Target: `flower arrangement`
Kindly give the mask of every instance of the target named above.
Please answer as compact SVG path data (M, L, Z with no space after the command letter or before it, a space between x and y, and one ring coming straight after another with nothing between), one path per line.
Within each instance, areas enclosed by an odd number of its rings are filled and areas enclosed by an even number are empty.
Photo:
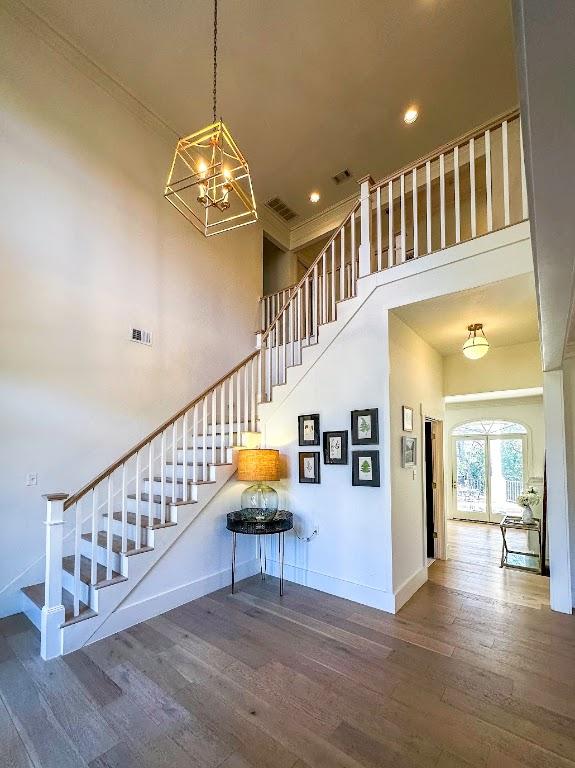
M532 507L537 505L540 501L540 497L538 493L534 488L530 488L529 490L519 495L516 500L517 504L523 507Z

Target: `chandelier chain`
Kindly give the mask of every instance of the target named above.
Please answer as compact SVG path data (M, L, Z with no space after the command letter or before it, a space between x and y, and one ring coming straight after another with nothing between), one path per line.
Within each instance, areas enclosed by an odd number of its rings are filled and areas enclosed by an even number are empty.
M218 20L218 0L214 0L214 21L213 38L214 42L213 47L213 122L216 123L217 105L217 42Z

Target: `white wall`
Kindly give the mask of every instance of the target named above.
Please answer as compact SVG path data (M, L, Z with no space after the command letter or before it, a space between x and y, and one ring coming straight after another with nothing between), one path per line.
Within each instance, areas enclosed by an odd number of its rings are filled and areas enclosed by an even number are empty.
M460 352L444 357L444 395L474 394L484 392L541 387L543 383L539 341L493 348L480 360L469 360Z
M0 375L2 556L0 560L0 612L8 610L6 585L44 552L43 492L63 490L71 493L252 350L261 288L261 229L256 225L206 241L163 199L162 190L175 142L170 135L127 107L117 85L102 86L0 9L1 142L0 147L0 280L3 290L0 305ZM128 342L128 333L132 324L153 331L152 348ZM38 472L38 486L25 487L26 473Z
M568 496L568 504L570 547L570 556L572 596L575 596L575 357L569 357L564 362L563 372L564 378L564 394L566 429L565 427L567 464Z
M442 393L443 377L442 357L398 317L391 312L389 317L390 361L390 421L393 556L393 578L394 592L398 590L424 568L426 563L424 538L425 532L424 524L423 421L424 416L442 420L444 410ZM402 413L403 404L414 409L413 431L408 436L417 438L417 465L415 469L401 468L401 437L408 434L403 432Z
M533 397L486 400L462 403L450 403L446 405L445 420L445 452L447 509L449 518L454 516L454 497L451 491L451 482L454 472L452 449L452 430L458 425L467 421L485 419L517 421L528 428L527 445L527 477L543 478L545 454L545 436L543 402L542 395Z

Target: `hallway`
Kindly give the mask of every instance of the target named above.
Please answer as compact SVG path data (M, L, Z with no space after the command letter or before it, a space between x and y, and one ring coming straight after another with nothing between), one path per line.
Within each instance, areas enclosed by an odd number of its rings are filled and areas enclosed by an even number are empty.
M507 603L534 608L549 608L549 579L533 573L499 567L502 541L499 525L455 520L447 520L448 559L444 561L436 561L429 569L429 579L434 583L448 588ZM508 543L515 549L527 549L527 533L512 530L508 532Z

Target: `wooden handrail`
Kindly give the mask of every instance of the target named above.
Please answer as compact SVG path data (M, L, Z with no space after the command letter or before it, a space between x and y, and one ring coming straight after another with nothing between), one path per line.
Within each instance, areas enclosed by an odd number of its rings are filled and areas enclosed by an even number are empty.
M142 440L82 488L73 495L67 499L64 505L64 511L74 504L88 492L94 488L104 479L125 463L131 458L140 450L147 445L210 393L212 391L232 376L254 358L258 356L260 350L256 350L245 358L237 365L200 394L159 427Z
M447 153L456 147L467 142L471 139L481 135L486 131L499 125L506 120L514 119L519 116L520 112L518 108L514 108L513 110L503 113L496 117L437 148L416 160L409 163L374 183L370 190L372 192L404 174L424 164L429 160L436 159L439 155Z
M295 286L284 304L274 318L261 338L262 344L268 337L272 329L280 318L285 310L289 305L293 297L305 283L309 276L317 265L323 255L328 249L339 234L359 208L361 202L358 200L339 227L333 233L305 274Z

